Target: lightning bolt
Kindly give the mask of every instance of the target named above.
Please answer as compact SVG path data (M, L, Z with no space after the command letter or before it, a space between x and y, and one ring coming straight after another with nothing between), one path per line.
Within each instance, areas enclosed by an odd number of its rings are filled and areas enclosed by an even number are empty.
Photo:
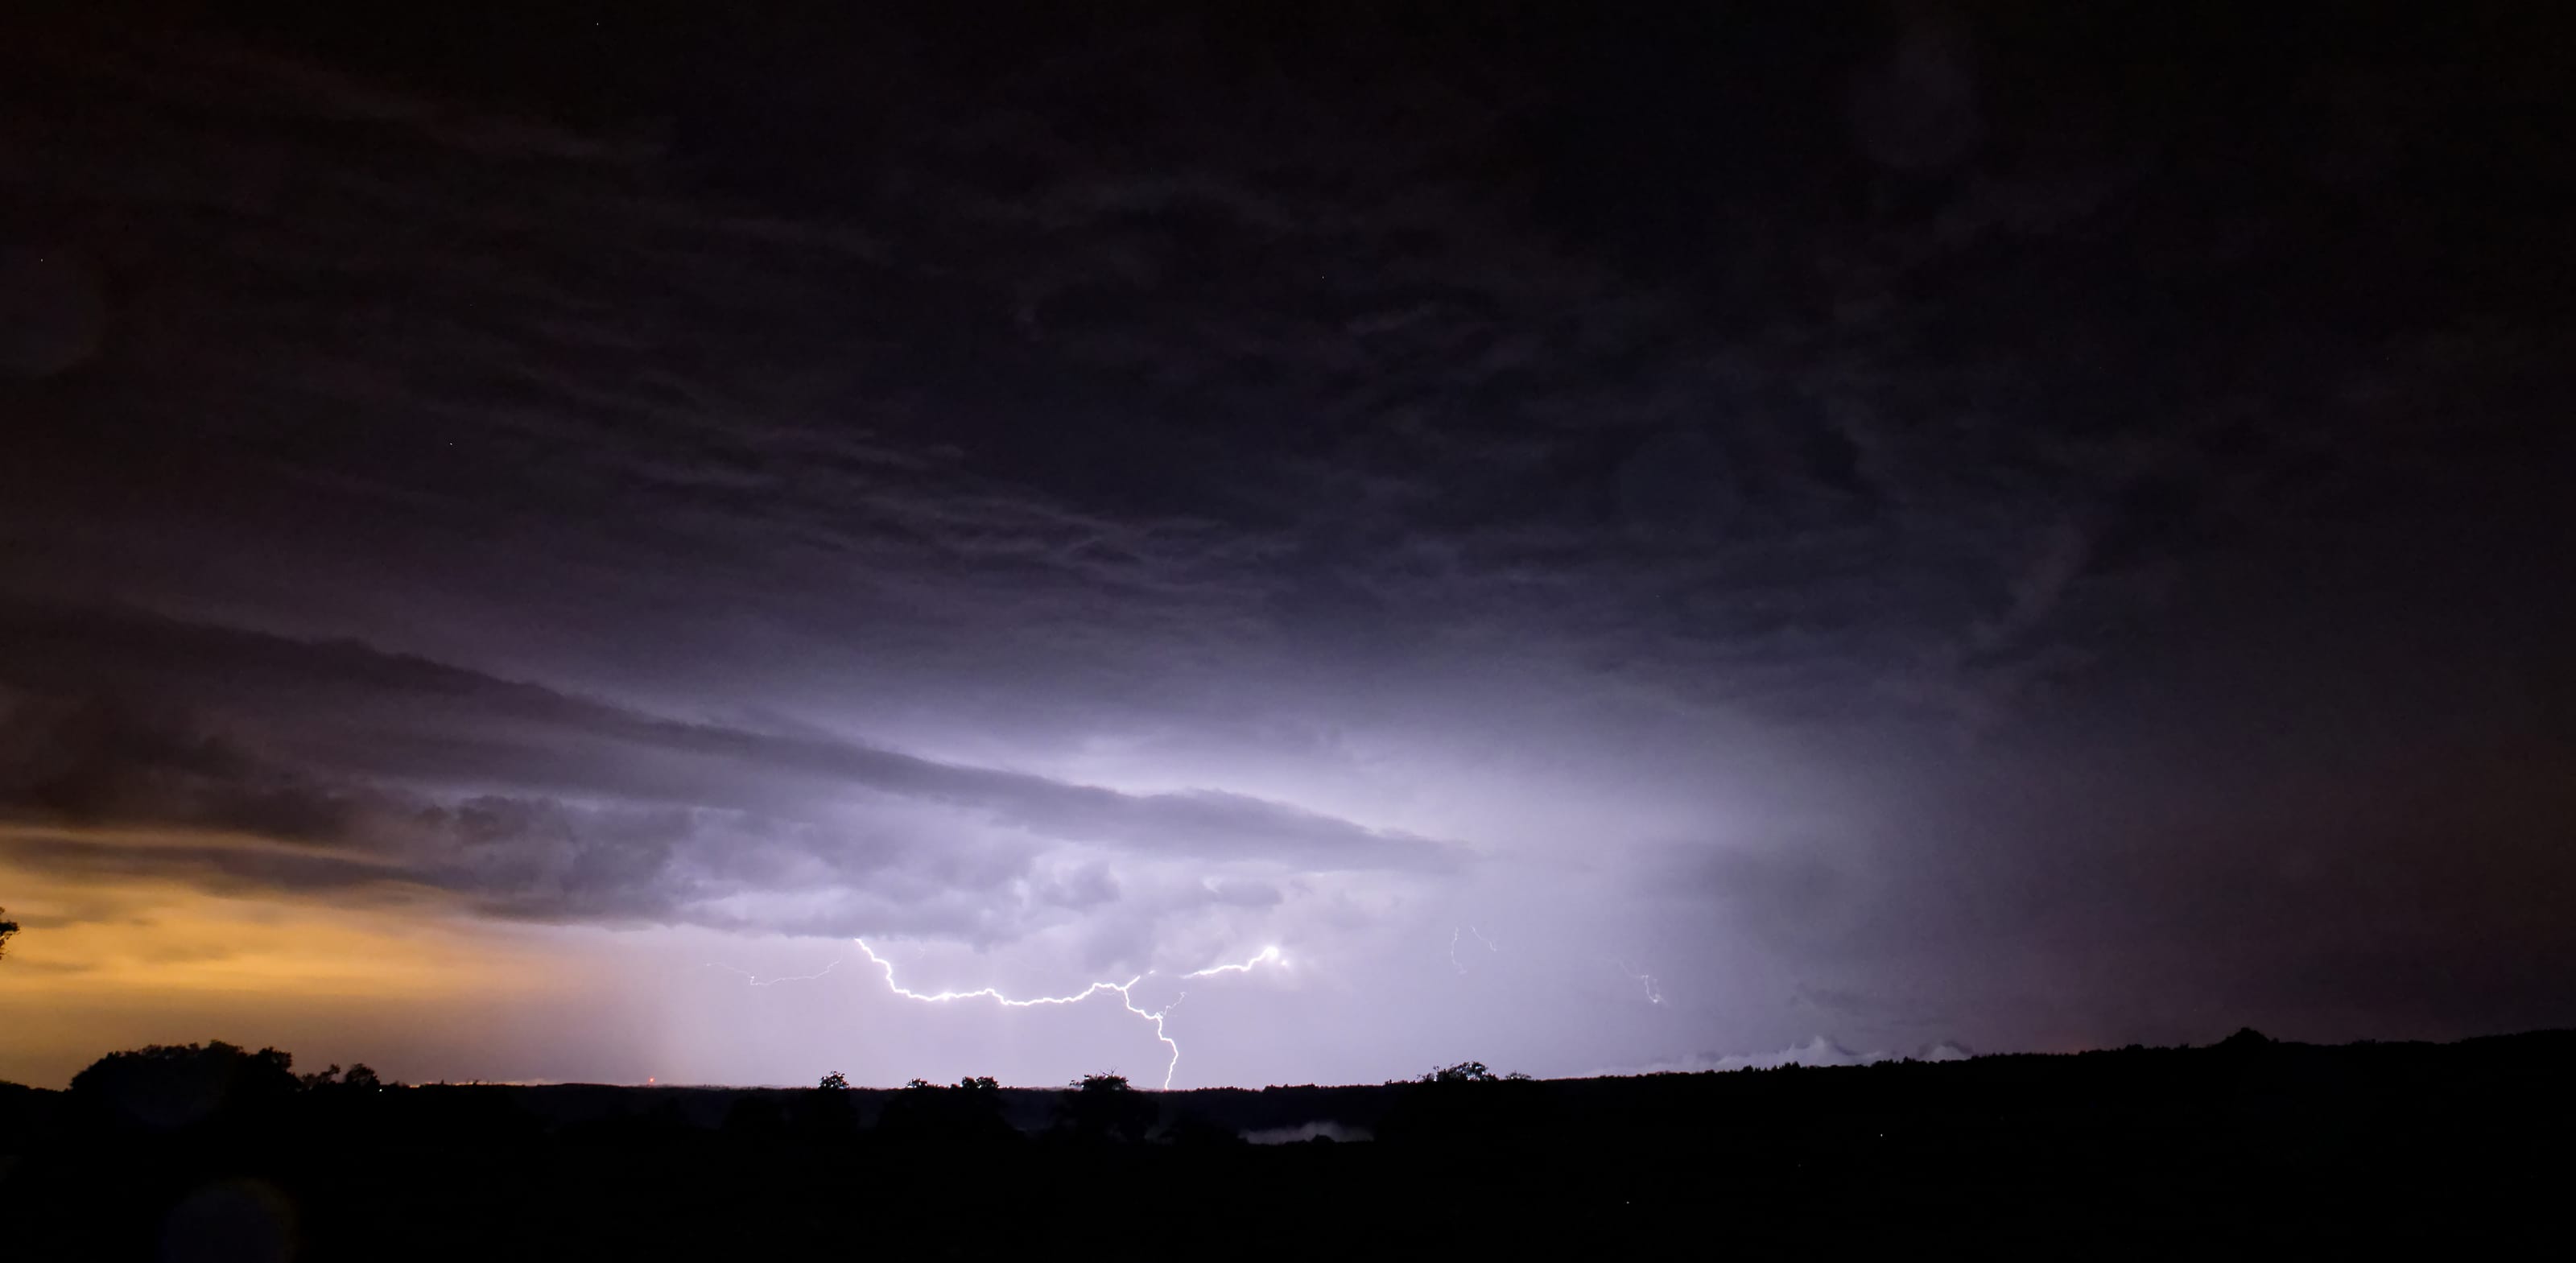
M877 955L862 939L853 939L860 952L880 968L890 992L902 998L925 1003L947 1003L961 1000L988 999L1004 1007L1019 1008L1078 1004L1102 992L1116 993L1127 1010L1152 1024L1156 1039L1170 1051L1162 1087L1168 1091L1181 1054L1180 1046L1169 1035L1165 1026L1169 1014L1186 996L1185 992L1156 1010L1138 1007L1131 990L1156 971L1141 972L1122 983L1099 981L1068 995L1014 998L990 986L969 991L916 992L897 983L893 963ZM1284 968L1287 963L1278 946L1270 946L1243 962L1220 964L1182 975L1183 979L1207 977L1225 973L1248 973L1262 964L1276 964Z
M1644 988L1645 997L1650 1004L1661 1006L1663 1002L1655 976L1632 969L1625 961L1614 958L1612 962L1633 980L1641 982Z
M1248 973L1259 964L1271 963L1286 964L1279 948L1270 945L1244 963L1222 964L1181 975L1185 978L1207 977L1225 973Z

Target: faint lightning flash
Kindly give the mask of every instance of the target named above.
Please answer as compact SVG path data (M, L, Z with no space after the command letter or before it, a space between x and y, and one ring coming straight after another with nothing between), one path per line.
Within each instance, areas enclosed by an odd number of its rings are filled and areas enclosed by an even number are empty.
M1654 975L1632 969L1625 961L1613 958L1613 963L1632 979L1642 983L1646 999L1651 1004L1659 1006L1664 1002Z
M920 1002L939 1003L970 999L989 999L1005 1007L1019 1008L1076 1004L1104 991L1118 994L1126 1010L1152 1023L1157 1040L1171 1051L1162 1087L1168 1091L1180 1057L1180 1048L1164 1028L1167 1016L1186 996L1185 992L1158 1009L1148 1010L1137 1006L1131 989L1155 972L1150 970L1130 978L1125 983L1093 982L1081 991L1069 995L1014 999L989 986L970 991L915 992L896 983L893 963L877 955L862 939L853 939L859 950L881 969L890 990L899 997ZM1186 978L1199 978L1225 973L1247 973L1261 964L1272 963L1285 967L1287 963L1279 948L1271 945L1242 963L1221 964L1182 975Z
M809 975L762 978L755 974L721 962L708 962L706 967L720 969L740 975L746 979L747 985L755 987L766 987L785 982L816 980L831 972L847 957L845 953L828 964L821 970Z
M1459 974L1464 975L1470 972L1466 964L1459 959L1457 952L1461 932L1471 934L1490 954L1500 951L1492 940L1473 924L1453 927L1452 939L1449 948L1449 960Z

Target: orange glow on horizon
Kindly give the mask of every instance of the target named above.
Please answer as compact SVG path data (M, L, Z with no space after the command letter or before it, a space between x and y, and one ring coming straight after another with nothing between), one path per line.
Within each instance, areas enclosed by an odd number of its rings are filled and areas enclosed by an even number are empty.
M388 884L326 898L250 888L209 889L175 877L138 875L130 863L137 852L179 846L280 847L260 839L0 827L0 899L23 926L0 971L0 1079L58 1087L87 1062L115 1048L221 1039L253 1046L271 1042L316 1063L368 1060L366 1050L407 1046L395 1032L473 1029L506 1012L541 1008L580 982L548 929L477 921L435 892ZM17 848L30 842L55 849L50 861L35 864ZM387 1074L401 1073L379 1052L372 1060ZM75 862L60 862L64 847L74 848Z

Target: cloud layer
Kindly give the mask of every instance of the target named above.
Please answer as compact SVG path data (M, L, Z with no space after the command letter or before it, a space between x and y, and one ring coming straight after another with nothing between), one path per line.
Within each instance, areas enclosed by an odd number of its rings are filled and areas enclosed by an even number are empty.
M1470 859L1464 848L1237 793L1208 790L1138 795L1021 772L953 765L832 737L672 720L353 644L322 645L111 610L59 611L19 606L0 611L9 744L0 766L0 808L32 824L79 828L98 841L79 847L39 832L15 843L28 860L210 869L230 878L304 889L404 880L456 891L490 912L533 918L601 918L746 926L728 898L797 891L849 899L839 913L804 912L789 929L847 937L922 926L890 907L1010 896L1061 906L1114 899L1116 886L1097 868L1048 885L1035 864L1053 846L1184 861L1207 872L1443 871ZM108 855L116 831L209 837L205 846L155 845ZM1209 899L1254 907L1277 896L1256 881L1207 883ZM296 848L222 844L224 837L291 842ZM243 717L240 733L207 726L206 717Z

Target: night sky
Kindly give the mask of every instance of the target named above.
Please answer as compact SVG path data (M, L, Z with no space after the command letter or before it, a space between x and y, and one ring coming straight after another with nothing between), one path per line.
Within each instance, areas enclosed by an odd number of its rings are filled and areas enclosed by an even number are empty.
M0 965L0 1077L52 1086L112 1047L220 1038L411 1078L786 1083L1125 1073L1150 1086L1376 1081L1467 1058L1538 1075L2209 1041L2247 1024L2286 1039L2433 1038L2576 1024L2576 48L2546 5L2058 4L797 6L197 4L17 6L0 23L0 904L25 927ZM1140 980L1061 1007L908 1001L903 988L1049 996Z

